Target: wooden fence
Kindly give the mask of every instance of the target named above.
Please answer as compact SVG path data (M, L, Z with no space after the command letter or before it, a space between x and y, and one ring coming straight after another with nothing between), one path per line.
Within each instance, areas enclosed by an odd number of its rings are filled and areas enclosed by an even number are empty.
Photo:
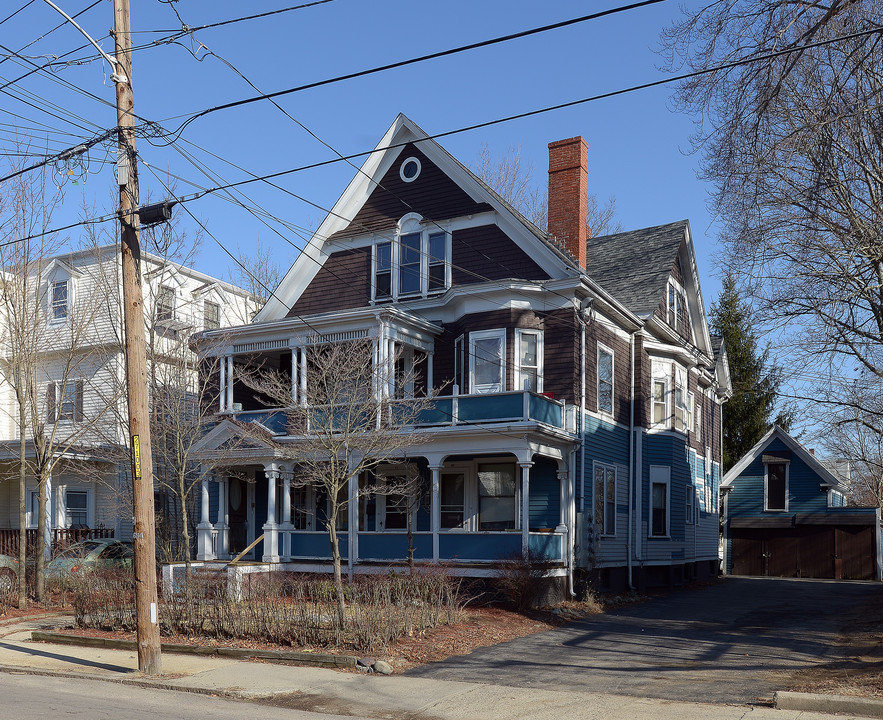
M67 529L57 528L51 530L52 538L53 552L56 553L74 543L85 540L98 539L114 539L114 532L113 528ZM9 555L16 558L19 551L19 529L0 529L0 554ZM26 533L27 541L27 554L34 555L37 541L37 529L27 529Z

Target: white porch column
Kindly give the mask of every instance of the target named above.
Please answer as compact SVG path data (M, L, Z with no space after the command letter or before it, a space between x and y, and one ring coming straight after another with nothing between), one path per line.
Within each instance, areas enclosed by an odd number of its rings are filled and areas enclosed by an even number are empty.
M226 409L227 391L226 392L227 382L227 357L225 356L219 358L219 412L223 413Z
M299 400L301 405L304 406L307 404L307 348L303 346L299 347L300 365L299 380L300 396Z
M294 529L291 519L291 485L293 469L283 468L282 523L280 529L283 541L282 546L282 560L291 560L291 550L292 538L291 533Z
M218 532L215 553L217 557L227 557L229 550L228 506L228 497L229 487L227 478L214 476L214 480L218 488L218 507L215 528Z
M529 550L529 510L530 506L529 489L530 472L533 462L519 462L518 464L522 471L521 494L522 505L521 512L522 546L523 557L527 558Z
M353 582L354 567L358 562L358 528L359 514L358 491L358 476L354 471L358 462L351 454L348 460L349 477L348 484L348 553L347 560L349 581Z
M263 562L278 563L280 559L278 549L278 526L275 520L276 514L276 482L278 475L278 466L275 462L264 468L267 481L267 522L263 525L264 535L264 553L262 558Z
M440 477L441 465L431 465L431 527L433 547L433 562L438 563L440 556L440 542L439 535L441 527L440 510Z
M226 409L232 412L234 399L234 359L232 355L226 357L227 363L227 374L226 398L227 396L226 405Z
M213 527L209 519L209 495L208 478L204 477L201 481L200 506L200 512L201 520L197 527L197 561L203 561L215 559L212 549L212 537Z
M569 473L565 470L559 470L557 476L559 483L559 524L555 531L560 532L569 528L569 486L568 482L569 478Z
M51 474L47 477L46 484L46 500L45 515L46 513L44 532L44 557L48 562L51 558L52 550L53 526L51 509L52 507L53 491L52 478Z
M386 362L386 368L388 385L386 393L389 398L395 398L395 389L396 379L395 374L396 352L395 348L396 346L395 340L387 339Z
M294 346L291 353L291 400L294 405L298 404L298 362L299 348Z

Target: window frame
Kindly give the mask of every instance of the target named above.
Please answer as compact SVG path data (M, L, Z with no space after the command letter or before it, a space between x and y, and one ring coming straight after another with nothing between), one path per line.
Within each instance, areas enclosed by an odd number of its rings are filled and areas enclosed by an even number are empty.
M666 323L679 334L683 334L685 330L684 318L683 316L686 305L685 295L681 286L673 278L669 280L667 287L666 310Z
M290 515L291 523L296 531L305 532L315 531L316 506L316 495L314 485L302 483L291 483L289 489ZM299 493L303 493L303 504L296 503L296 499ZM299 527L302 523L303 527Z
M52 324L61 324L65 323L69 320L70 314L71 294L72 284L69 277L64 279L54 279L49 282L49 322ZM64 297L63 302L59 302L56 297L55 290L63 286L64 288ZM59 310L63 310L63 315L58 315Z
M649 511L647 531L649 539L670 539L671 521L671 468L667 466L657 466L651 465L649 469L648 496L648 507ZM654 514L654 507L653 503L654 489L658 485L665 486L665 530L664 534L655 532L656 528ZM654 471L657 476L654 480Z
M593 465L593 473L594 495L595 499L593 520L598 528L599 519L598 515L600 509L600 531L598 535L605 538L617 537L617 511L616 506L618 489L617 484L617 472L616 465L595 461ZM598 492L599 480L598 474L599 470L603 473L602 483L603 489L603 497L599 498ZM612 532L608 525L607 512L611 512L612 526ZM612 497L608 497L608 490L612 486ZM612 477L607 474L612 472Z
M420 472L417 466L400 465L384 466L378 470L375 480L376 491L374 495L375 503L375 532L402 532L407 531L409 514L412 529L416 532L417 522L417 514L419 503L411 504L409 496L398 493L384 493L390 479L405 478L409 472L414 472L416 482L420 483ZM389 529L387 525L387 514L393 515L397 513L404 515L405 526ZM391 497L401 498L405 504L403 510L397 508L397 506L389 501ZM389 512L391 506L393 511Z
M424 227L423 219L419 214L409 213L400 219L395 236L391 238L379 239L371 244L371 303L382 303L400 300L426 298L442 294L450 288L452 283L452 232L437 225L430 227ZM406 292L401 291L403 264L402 239L419 235L419 290ZM389 245L389 269L378 270L380 247ZM444 249L444 258L437 258L431 254L433 238L443 237ZM432 288L432 268L444 265L442 287ZM378 275L389 273L389 294L378 294Z
M476 497L475 520L475 527L477 532L508 532L521 529L520 496L520 481L517 462L507 459L496 460L489 459L476 462L474 468ZM482 497L491 498L512 498L513 527L509 528L495 528L485 529L482 525ZM512 467L513 495L482 495L480 478L481 468L491 466L502 466L506 465Z
M535 369L536 375L536 387L529 390L538 394L543 392L544 356L544 334L542 330L517 328L515 332L515 366L516 390L523 391L525 376L523 368ZM526 366L522 364L522 348L523 337L533 335L536 339L536 366ZM505 374L505 353L504 355L504 376Z
M473 521L474 513L470 506L470 490L477 494L477 488L471 488L471 474L469 468L465 466L446 466L439 471L439 530L443 532L473 532ZM458 476L462 477L462 485L463 495L461 504L443 504L442 500L445 477ZM446 513L461 513L461 521L459 525L446 527L444 521Z
M599 342L597 343L596 358L596 405L598 412L611 416L614 414L615 402L615 354L613 350L607 346ZM601 374L601 359L602 353L610 356L610 378L609 382L610 390L610 404L609 408L601 408L601 387L602 383Z
M469 340L469 394L486 394L506 392L506 371L507 365L506 328L470 332L468 336ZM475 346L477 340L493 339L499 339L500 345L500 351L499 383L484 383L479 390L475 380L476 359Z
M176 314L176 301L177 295L176 290L172 285L161 284L158 289L155 300L155 316L156 322L171 322L175 320ZM170 298L170 303L165 303L166 298Z
M204 330L216 330L221 328L221 304L210 300L203 300L203 326ZM214 308L214 316L211 325L209 321L210 316L209 311L209 307Z
M764 512L785 513L789 512L790 488L790 461L784 460L768 463L764 461ZM769 504L769 474L770 466L784 466L784 502L782 507L771 508Z
M83 510L78 509L77 512L82 512L85 516L85 526L89 528L93 527L94 521L92 510L92 491L88 488L75 487L75 488L66 487L64 490L64 518L65 528L70 528L79 523L71 523L70 510L70 499L71 495L82 495L85 501Z
M674 370L673 395L673 406L674 429L679 432L686 434L689 428L688 386L689 380L688 372L676 364Z
M61 422L70 423L78 423L83 421L84 417L83 407L84 393L84 379L68 379L64 381L50 381L47 386L47 423L53 425ZM74 403L69 413L64 411L64 406L69 403ZM72 393L68 394L68 388L72 388Z
M651 366L650 411L650 429L671 429L673 422L673 374L671 362L663 362L659 360L653 360ZM655 399L656 385L661 385L663 389L663 398L661 402ZM655 418L657 406L662 408L663 418L657 422Z

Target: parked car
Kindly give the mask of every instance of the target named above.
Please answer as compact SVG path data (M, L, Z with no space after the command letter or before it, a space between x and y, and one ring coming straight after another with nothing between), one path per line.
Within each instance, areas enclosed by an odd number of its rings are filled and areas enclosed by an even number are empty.
M131 543L108 539L101 540L88 540L73 544L50 561L46 567L46 578L61 578L95 569L131 569L133 565L134 551Z

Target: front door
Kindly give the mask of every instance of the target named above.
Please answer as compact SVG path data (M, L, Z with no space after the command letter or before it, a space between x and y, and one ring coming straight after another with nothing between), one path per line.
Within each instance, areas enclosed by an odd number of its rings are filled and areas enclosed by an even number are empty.
M228 480L228 512L229 534L229 550L234 557L247 547L248 527L247 514L248 500L247 485L239 478L231 476Z

